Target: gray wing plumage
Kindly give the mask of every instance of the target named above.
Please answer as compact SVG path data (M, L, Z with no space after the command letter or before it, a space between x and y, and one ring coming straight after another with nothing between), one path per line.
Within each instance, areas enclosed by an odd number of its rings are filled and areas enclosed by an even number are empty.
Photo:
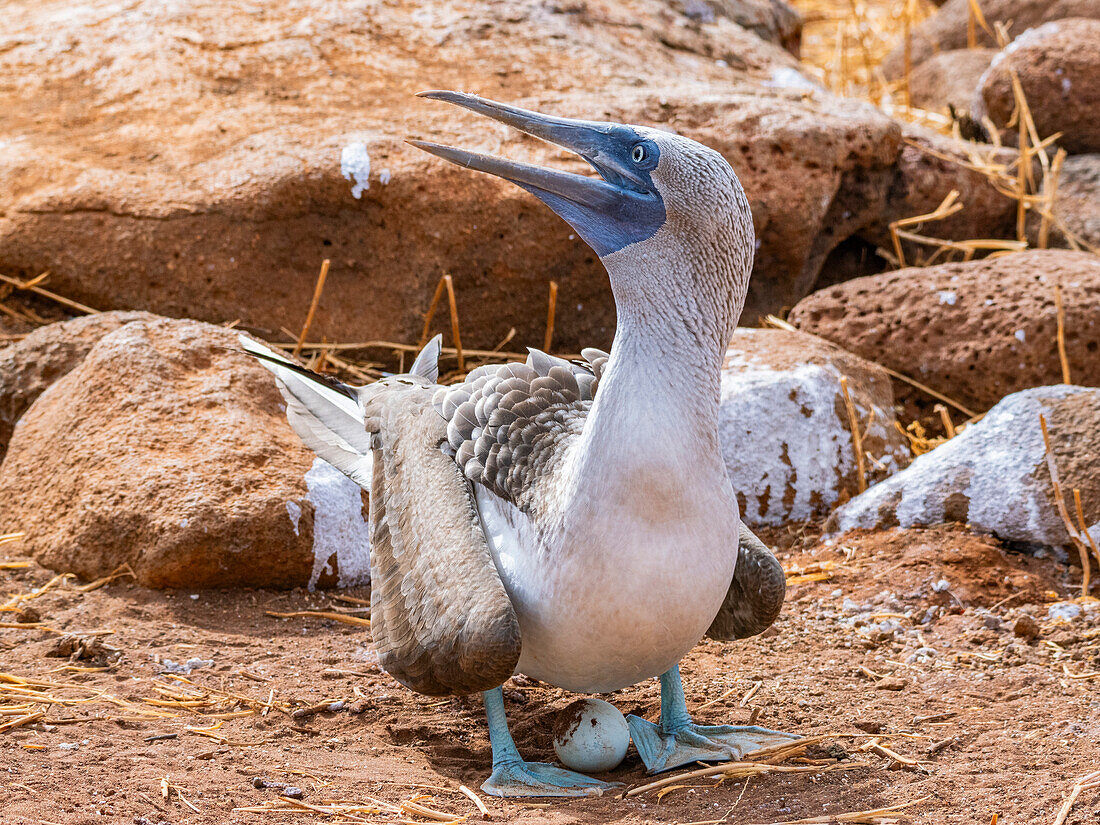
M287 403L287 420L307 445L370 492L372 637L384 669L411 689L431 695L467 694L497 687L511 675L519 659L521 644L518 621L489 551L469 485L452 458L440 449L447 439L447 423L432 406L440 339L434 339L417 359L410 374L390 377L365 387L353 388L309 371L256 342L241 337L242 346L272 372Z
M581 433L609 355L601 350L587 349L582 352L583 361L572 362L532 349L527 362L484 366L472 371L462 384L437 389L432 403L447 422L446 437L455 462L468 480L480 484L527 513L535 509L537 480L549 478L567 443Z
M492 689L509 678L519 659L521 644L517 618L490 554L468 485L451 458L439 449L446 436L446 424L429 403L434 388L424 386L380 392L366 405L367 419L377 423L373 481L370 502L371 525L372 631L382 667L404 685L427 695L464 694Z
M738 557L734 576L722 606L707 632L707 636L720 640L742 639L761 633L769 627L779 615L785 596L785 574L779 562L767 547L742 522L740 529Z

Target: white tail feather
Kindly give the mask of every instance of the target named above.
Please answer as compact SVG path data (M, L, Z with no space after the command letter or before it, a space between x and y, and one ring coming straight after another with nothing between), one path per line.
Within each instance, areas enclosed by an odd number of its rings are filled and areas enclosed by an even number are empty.
M335 389L289 367L284 368L272 361L293 364L286 357L252 340L239 335L239 341L246 352L259 356L258 361L275 376L277 385L287 404L288 422L304 443L320 457L350 477L363 488L369 490L373 465L370 434L365 429L363 412L358 402Z

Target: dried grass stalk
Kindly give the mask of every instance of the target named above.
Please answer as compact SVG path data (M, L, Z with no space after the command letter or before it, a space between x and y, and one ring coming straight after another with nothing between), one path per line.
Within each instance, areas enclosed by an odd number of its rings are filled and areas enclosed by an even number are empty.
M47 272L28 282L23 282L11 277L0 274L0 281L13 286L19 290L25 290L46 298L83 314L99 314L100 311L35 285L46 279L49 273Z
M1089 546L1079 533L1070 517L1065 501L1054 456L1045 415L1040 414L1039 418L1044 442L1046 460L1054 494L1055 503L1067 533L1071 541L1078 550L1083 569L1082 596L1087 596L1091 573L1091 565L1089 553Z
M1057 344L1061 368L1063 384L1072 384L1065 342L1065 319L1062 289L1061 285L1056 285L1054 290L1057 328L1056 332Z
M265 615L277 618L285 618L308 617L327 619L338 622L351 625L370 627L371 624L369 619L359 617L346 614L329 611L314 611L306 610L302 611L283 612L265 611Z
M930 797L926 796L914 801L883 808L838 814L828 814L820 816L795 820L790 820L780 823L767 823L767 825L815 825L819 823L826 825L833 823L852 823L856 825L887 825L898 821L898 812L926 801ZM909 814L901 814L901 818L909 818Z
M1100 770L1085 775L1076 780L1070 794L1061 807L1052 825L1064 825L1077 799L1083 792L1100 787Z
M330 259L323 259L305 321L292 354L297 357L300 353L314 317L326 280L330 264Z
M552 279L549 283L549 295L546 328L543 349L546 352L550 352L553 337L558 289L558 283Z
M857 486L860 493L864 492L867 488L865 462L862 440L857 412L849 391L847 376L841 376L840 384L849 421L857 468Z

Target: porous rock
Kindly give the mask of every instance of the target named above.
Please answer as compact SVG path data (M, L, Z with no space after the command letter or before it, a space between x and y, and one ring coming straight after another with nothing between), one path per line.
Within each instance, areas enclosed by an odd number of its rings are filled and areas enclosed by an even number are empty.
M832 515L829 526L841 531L857 528L913 527L955 520L1004 540L1030 545L1057 546L1070 542L1055 502L1040 424L1040 415L1045 415L1051 436L1053 452L1070 513L1074 511L1070 490L1080 489L1086 524L1094 531L1100 515L1100 389L1061 385L1033 388L1008 396L978 421L941 446L913 460L909 467L848 502Z
M1071 248L1074 243L1086 245L1094 250L1100 250L1100 154L1066 156L1057 179L1052 210L1052 219L1048 220L1047 243L1051 246ZM1027 224L1029 241L1034 245L1041 244L1042 216L1031 212ZM1048 195L1051 185L1049 181L1044 181L1043 194Z
M141 583L150 587L321 586L355 582L368 576L369 543L359 488L303 447L286 422L283 404L269 373L239 349L234 332L199 322L137 316L92 343L78 364L44 390L16 423L0 473L0 532L25 532L24 547L47 567L93 579L128 563ZM69 339L73 359L78 337L71 327L61 334L43 333L44 341ZM100 319L108 325L127 316ZM91 337L91 321L81 330Z
M927 110L940 111L952 106L959 114L970 111L975 91L983 74L998 51L994 49L977 48L973 49L957 49L935 54L912 70L909 83L910 100L913 105Z
M98 309L140 309L220 323L235 320L269 336L301 327L322 258L332 262L311 335L330 340L416 340L435 285L445 272L453 275L464 344L494 347L514 325L516 345L543 341L548 281L559 283L554 342L565 351L609 343L615 326L610 289L593 252L536 199L505 182L452 167L404 143L406 136L422 137L573 171L590 171L581 159L454 107L412 96L426 86L463 89L554 114L640 123L678 131L721 150L745 182L760 240L745 320L792 304L812 289L827 255L881 211L902 140L898 125L869 105L840 100L801 81L792 55L753 32L786 39L787 24L750 21L784 17L773 2L695 4L640 0L594 6L583 3L422 4L418 11L360 0L284 0L257 5L235 0L174 4L140 0L121 9L111 0L87 0L72 8L48 2L7 8L0 45L0 108L19 135L0 152L0 266L19 275L51 270L51 288Z
M1048 23L1023 33L996 56L983 76L975 97L974 110L979 117L984 113L1001 129L1004 140L1015 145L1019 128L1006 129L1017 107L1013 78L1018 78L1040 139L1060 132L1057 144L1071 154L1100 151L1100 19L1071 18Z
M1057 346L1056 284L1063 289L1066 352L1072 381L1085 385L1100 385L1100 258L1088 253L1057 250L1034 250L991 259L899 270L849 281L820 291L804 299L790 312L789 320L800 329L833 341L868 359L909 376L977 411L986 410L1006 395L1025 388L1057 383L1063 380ZM923 397L915 390L906 390L917 398Z
M974 147L963 142L916 125L908 124L903 127L904 146L896 161L885 204L874 222L859 232L860 237L885 248L893 249L890 222L934 212L953 190L965 208L948 217L926 225L923 232L931 237L957 241L981 238L1014 238L1017 202L1006 196L993 185L989 177L974 169L971 157ZM1007 166L1018 158L1016 149L983 147L981 153L990 162ZM934 247L906 242L902 244L906 260L915 260L918 255L928 256Z
M822 340L790 331L738 328L727 354L722 379L720 418L720 437L728 471L744 521L750 525L773 525L825 515L834 505L858 492L857 467L849 419L841 387L841 377L847 378L849 394L854 403L867 459L867 481L881 479L908 463L909 449L895 427L890 380L882 369Z
M125 324L137 320L152 320L155 316L140 312L107 312L73 319L69 321L46 325L31 332L22 340L0 350L0 461L2 461L16 421L46 388L80 363L97 340Z
M1100 19L1100 0L980 0L980 9L991 30L997 22L1007 26L1010 37L1017 37L1029 28L1051 21L1072 17ZM912 29L909 40L911 64L914 68L937 53L967 48L971 0L947 0L938 11ZM880 67L888 79L895 80L904 76L905 56L905 45L902 41L884 59ZM999 47L996 38L979 25L975 25L974 31L977 46L985 48Z

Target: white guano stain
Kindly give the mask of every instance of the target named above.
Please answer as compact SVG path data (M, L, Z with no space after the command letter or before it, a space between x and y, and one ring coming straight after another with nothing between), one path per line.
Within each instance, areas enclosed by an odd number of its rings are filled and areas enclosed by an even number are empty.
M351 193L354 198L360 199L363 192L370 187L369 178L371 167L370 159L365 144L357 142L344 146L341 153L341 173L345 180L353 182Z
M370 581L370 524L363 518L361 488L341 472L320 458L316 458L305 479L308 492L306 498L314 507L313 542L314 562L308 589L313 590L322 575L333 574L328 561L335 555L339 574L337 585L343 587L366 583Z
M300 505L294 501L287 501L286 506L287 512L292 524L295 535L299 536L299 524L302 511Z
M734 489L744 494L746 507L742 517L749 525L778 524L812 517L819 508L833 505L840 498L839 477L856 471L850 433L836 412L840 386L840 372L830 365L805 364L792 368L776 368L731 348L722 376L719 430L727 471ZM887 427L892 427L892 411L877 410L864 437L889 442ZM874 457L892 473L900 467L896 457L888 454ZM738 329L738 336L749 338L755 331ZM859 406L861 420L866 420L866 410ZM793 499L788 497L788 489L793 490Z
M1075 394L1100 391L1066 384L1029 389L1007 396L976 423L938 448L915 459L910 466L848 502L835 513L839 533L854 528L875 528L891 511L902 528L940 523L947 520L946 499L956 492L967 499L967 523L977 530L994 533L1004 539L1054 546L1068 543L1064 527L1050 499L1044 444L1039 424L1039 413L1050 415L1050 404Z

